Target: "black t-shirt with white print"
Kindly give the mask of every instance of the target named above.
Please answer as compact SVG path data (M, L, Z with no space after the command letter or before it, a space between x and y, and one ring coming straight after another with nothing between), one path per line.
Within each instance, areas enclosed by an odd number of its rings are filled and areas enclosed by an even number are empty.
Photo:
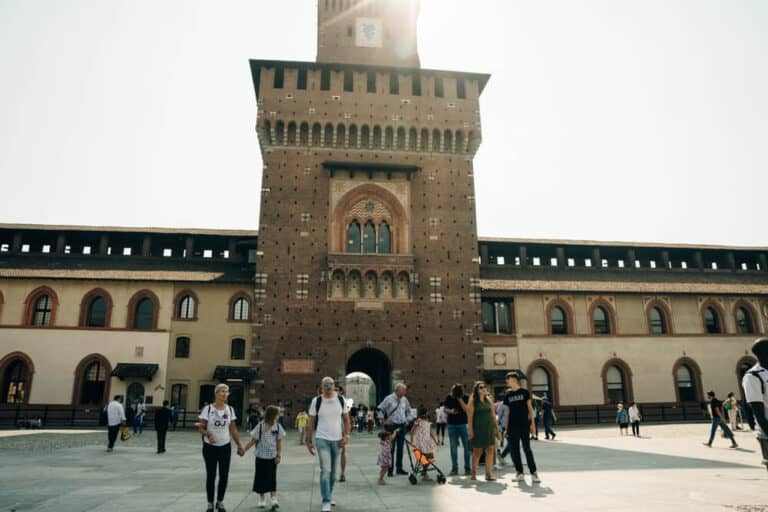
M531 397L530 392L522 387L515 391L508 390L503 399L503 404L509 408L509 429L513 431L527 431L530 427L529 413L527 404Z

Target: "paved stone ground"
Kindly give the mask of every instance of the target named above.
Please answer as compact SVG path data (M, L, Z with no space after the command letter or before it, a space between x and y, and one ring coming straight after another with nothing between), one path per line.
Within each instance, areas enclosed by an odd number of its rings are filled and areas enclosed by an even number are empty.
M534 486L528 476L523 484L512 480L514 472L510 464L497 474L498 482L470 481L466 476L449 478L447 484L421 483L412 487L404 476L390 479L387 486L375 485L377 476L376 459L377 443L373 435L355 434L351 443L347 482L336 484L337 512L356 511L468 511L523 507L528 511L592 510L597 511L736 511L745 512L768 511L768 472L760 463L759 448L750 434L740 434L741 449L731 451L726 440L718 438L711 450L701 444L709 430L706 424L642 426L644 438L620 437L614 427L563 429L555 442L533 442L542 483ZM199 436L190 432L169 433L166 455L155 454L153 431L118 445L113 453L104 452L105 432L95 431L0 432L0 511L204 511L203 472ZM281 511L320 511L317 462L296 442L295 433L291 433L278 474ZM256 510L256 496L249 492L253 476L253 456L250 452L244 459L234 456L226 502L229 511ZM438 449L438 464L445 472L451 468L447 445Z

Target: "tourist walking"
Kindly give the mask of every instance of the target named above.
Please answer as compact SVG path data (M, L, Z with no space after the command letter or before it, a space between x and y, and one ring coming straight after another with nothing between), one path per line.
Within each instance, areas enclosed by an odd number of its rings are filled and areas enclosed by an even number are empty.
M752 350L759 362L746 372L742 380L742 385L745 395L745 399L751 409L756 424L755 429L756 435L761 448L762 456L762 462L768 470L768 338L759 338L753 343Z
M557 418L552 401L546 396L542 397L541 413L543 424L545 431L545 439L550 440L548 439L555 440L556 434L552 427L557 420Z
M298 431L299 435L299 444L302 445L305 443L306 429L309 419L308 415L305 410L301 410L297 415L295 421L295 425Z
M444 402L440 402L439 406L435 409L436 427L436 433L439 445L444 445L445 434L447 422L447 415L444 409Z
M367 430L370 435L373 431L373 430L375 423L375 419L373 407L372 405L368 410L366 417L367 429Z
M202 453L205 465L206 475L206 493L208 506L207 511L214 511L214 489L216 498L215 511L220 512L226 512L223 502L226 491L230 466L232 449L231 444L233 439L237 447L237 452L240 456L243 452L236 425L236 417L234 409L226 403L230 392L228 385L221 383L216 386L214 391L215 399L214 403L207 405L200 413L196 427L203 437ZM216 481L217 469L219 478L218 487L216 490Z
M122 397L119 395L115 395L113 399L106 407L108 434L108 439L107 452L112 452L121 426L126 424L126 417L122 402Z
M409 424L412 420L411 415L411 406L406 396L407 390L407 386L402 383L398 383L395 387L395 391L386 397L379 406L385 417L384 423L385 429L389 432L400 431L399 435L394 439L394 443L391 445L394 457L394 464L397 475L407 475L408 473L403 470L403 447ZM388 476L393 476L393 469L390 465Z
M265 508L268 504L273 511L279 507L276 488L276 480L277 466L281 463L282 440L286 436L286 432L277 420L279 412L278 406L270 405L265 410L264 419L251 430L249 441L242 450L241 456L255 445L255 467L253 487L253 491L258 494L258 508ZM267 494L271 503L267 504Z
M336 467L340 449L347 444L351 427L351 423L344 399L335 391L333 378L325 376L322 380L322 394L312 399L309 411L310 419L307 429L307 447L310 454L315 455L314 447L317 446L317 450L320 470L320 487L322 498L322 512L330 512L335 502L333 495Z
M395 437L399 434L400 430L395 430L391 432L385 430L379 432L378 436L380 440L380 447L377 464L380 468L378 483L380 485L385 485L385 475L389 472L393 462L391 444Z
M628 410L628 414L632 429L633 436L640 437L640 427L641 415L640 410L636 402L632 402Z
M165 445L167 432L170 424L171 424L172 412L167 405L169 404L168 400L164 400L161 407L156 410L155 413L154 421L157 438L157 454L166 453Z
M620 430L620 435L629 435L628 429L629 425L629 416L627 411L621 402L617 403L616 421Z
M146 412L146 407L142 397L136 401L134 405L133 426L133 434L143 434L145 416Z
M474 386L472 394L469 399L467 411L469 430L468 435L472 448L471 480L476 480L476 474L481 454L485 454L485 481L496 481L492 474L492 465L498 432L496 416L492 400L488 392L487 385L481 381L477 381Z
M454 476L458 474L458 445L460 440L463 449L464 475L471 475L470 456L470 449L468 445L467 404L469 397L464 392L463 386L457 383L452 386L450 395L448 395L444 401L444 410L447 415L447 427L451 460L452 465L450 475Z
M739 414L739 410L738 403L733 392L729 392L726 399L723 404L723 406L727 415L730 426L732 431L741 430L738 419Z
M723 411L722 402L716 398L714 391L708 391L707 396L709 401L709 405L711 413L711 425L710 436L708 442L703 443L706 447L711 447L718 427L722 429L726 437L728 437L731 441L731 448L737 448L738 446L732 432L728 427L723 416Z
M506 382L508 389L503 400L506 407L507 425L507 440L516 472L516 477L519 482L524 480L523 466L520 451L521 443L532 478L533 483L541 483L530 444L530 437L535 431L533 416L533 410L530 393L525 389L520 387L518 374L510 371L506 376Z
M422 406L418 410L418 417L414 423L410 431L410 441L416 449L417 449L428 459L433 459L437 441L432 431L431 424L428 418L428 412L426 407ZM426 481L430 479L427 473L427 467L423 464L422 476L422 480Z

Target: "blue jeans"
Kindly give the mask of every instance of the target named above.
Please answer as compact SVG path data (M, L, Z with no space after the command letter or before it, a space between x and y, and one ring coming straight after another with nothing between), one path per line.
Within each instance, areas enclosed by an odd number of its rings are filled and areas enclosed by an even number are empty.
M733 444L735 441L733 434L729 428L725 423L720 417L716 416L712 418L710 435L708 443L712 445L718 426L720 426L725 434L730 439Z
M544 417L543 421L545 430L546 438L549 439L551 435L553 440L556 434L552 429L552 426L553 422L551 417L544 416Z
M461 424L457 425L453 424L448 424L447 428L448 430L452 471L458 471L458 443L460 438L464 453L464 467L465 471L471 471L470 460L470 449L468 446L468 429L467 424Z
M314 443L317 450L320 470L320 486L323 504L330 503L332 498L336 469L340 451L339 441L331 441L319 438L316 438Z

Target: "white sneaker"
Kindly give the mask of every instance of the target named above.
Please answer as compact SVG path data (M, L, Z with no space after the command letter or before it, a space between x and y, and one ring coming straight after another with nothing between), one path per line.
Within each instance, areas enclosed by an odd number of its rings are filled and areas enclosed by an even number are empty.
M519 481L524 481L524 474L522 473L517 473L516 476L516 480Z
M495 463L493 467L497 470L502 470L503 468L501 464L499 463Z
M541 479L539 477L537 473L532 473L532 482L535 483L541 483Z
M257 505L258 508L265 508L266 506L266 500L264 495L259 495Z
M330 505L332 506L336 506L336 500L333 498L331 498Z
M331 504L328 502L324 502L326 503L323 503L321 511L324 512L331 512Z
M279 504L277 496L271 498L271 509L274 511L278 509L279 508Z

